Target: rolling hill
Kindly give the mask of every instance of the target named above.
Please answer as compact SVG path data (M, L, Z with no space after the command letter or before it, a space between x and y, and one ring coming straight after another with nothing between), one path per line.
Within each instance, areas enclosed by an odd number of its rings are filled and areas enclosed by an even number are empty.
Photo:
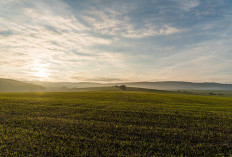
M31 82L34 84L40 85L45 87L49 90L59 90L63 88L63 90L66 90L74 88L81 88L100 87L104 87L108 86L108 87L117 85L121 85L123 84L129 87L133 87L150 89L163 90L232 90L232 84L211 83L196 83L192 82L174 81L165 81L161 82L126 82L112 83L108 83L102 84L104 83L86 82L75 82L77 83L71 82Z
M35 92L40 91L59 92L66 91L64 92L73 91L110 91L115 90L114 86L123 84L130 88L126 90L140 91L163 90L169 90L176 91L180 90L184 91L203 90L213 91L217 90L224 91L232 91L232 84L210 83L199 83L174 81L154 82L136 82L112 83L108 83L102 84L104 83L86 82L25 82L8 79L0 78L0 92Z
M151 89L168 90L232 90L232 84L228 84L214 83L196 83L190 82L172 81L165 81L163 82L141 82L123 83L126 85L132 87L146 88Z
M80 88L73 88L69 90L76 91L121 91L120 89L115 87L116 86L105 86L103 87L96 87ZM164 93L166 92L170 93L174 91L157 90L155 89L142 88L134 87L128 87L127 86L126 91L134 91L149 92L160 92Z
M32 92L45 91L46 89L46 88L42 86L29 83L19 81L8 79L6 79L0 78L0 92Z

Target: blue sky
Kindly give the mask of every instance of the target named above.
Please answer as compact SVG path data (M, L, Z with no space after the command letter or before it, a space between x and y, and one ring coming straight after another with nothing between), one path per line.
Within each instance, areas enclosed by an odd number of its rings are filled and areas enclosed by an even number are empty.
M179 81L212 82L232 83L232 0L226 0L126 0L48 0L0 0L0 77L23 80L44 81L65 81L80 82L84 81L107 82L142 81L164 81L168 80Z

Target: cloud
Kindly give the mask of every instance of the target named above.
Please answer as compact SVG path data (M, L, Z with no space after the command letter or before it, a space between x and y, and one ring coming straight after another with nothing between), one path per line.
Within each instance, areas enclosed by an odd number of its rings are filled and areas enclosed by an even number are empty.
M183 30L171 26L167 24L163 24L160 28L153 23L146 21L145 20L145 25L141 28L136 28L135 29L136 25L132 23L130 18L127 16L122 16L122 13L112 10L106 9L108 10L92 10L87 12L85 16L82 16L83 20L92 28L90 29L96 33L98 33L103 35L118 36L116 37L121 36L127 38L142 38L159 35L169 35L182 32ZM99 16L94 16L97 15Z
M178 2L180 6L180 8L184 10L185 11L189 11L194 8L200 5L200 1L198 0L178 0Z
M157 74L155 75L164 80L169 80L166 78L175 78L172 80L180 80L195 81L202 82L202 80L211 82L213 81L224 82L228 83L231 77L230 70L231 63L228 55L230 54L231 48L229 43L231 39L229 41L225 40L208 41L198 44L192 45L192 47L181 51L170 56L159 60L157 64L157 69L152 72ZM223 55L221 51L221 50L223 50Z
M137 0L131 1L106 1L102 0L94 1L71 1L55 0L47 1L43 0L37 1L15 0L9 1L0 1L0 72L2 77L29 79L41 79L49 81L63 81L64 77L67 81L78 81L73 78L77 76L80 80L104 82L110 82L128 80L138 81L151 80L176 80L180 79L193 80L229 80L231 77L230 61L231 43L231 9L229 3L225 1L222 2L217 0L218 2L193 0L171 0L163 1L159 0L146 2Z
M83 65L92 60L97 60L102 55L100 51L99 54L91 53L89 47L95 45L107 45L111 43L110 40L92 35L87 32L88 28L83 25L75 18L71 15L68 16L64 15L57 16L54 12L41 9L38 6L43 5L43 3L39 4L36 8L19 8L21 12L21 18L23 18L16 23L14 19L8 18L4 16L0 17L0 21L7 31L1 31L0 38L1 57L0 60L1 64L7 69L15 69L16 76L19 71L25 71L24 75L29 78L33 76L36 69L35 64L38 60L45 60L49 63L53 63L53 67L45 67L50 74L61 70L66 65L70 65L69 71L74 70L73 66L78 65ZM42 69L44 64L37 64L38 68ZM76 53L71 53L74 49ZM61 5L66 5L62 3Z
M92 82L101 82L106 83L106 82L110 83L123 82L128 81L128 79L117 78L103 77L89 77L91 78L87 77L73 77L71 78L77 81L81 81Z
M160 29L155 27L156 26L146 25L144 29L136 30L131 26L129 26L129 28L125 34L123 34L124 37L133 38L141 38L153 36L160 35L169 35L181 32L183 31L180 29L178 29L174 27L172 27L168 25L163 25Z

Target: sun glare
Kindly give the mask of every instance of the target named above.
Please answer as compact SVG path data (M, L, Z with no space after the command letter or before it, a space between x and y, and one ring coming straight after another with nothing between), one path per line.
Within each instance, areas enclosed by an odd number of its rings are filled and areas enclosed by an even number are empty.
M49 77L50 74L49 73L47 69L42 67L39 67L35 69L34 77L35 76L41 78L45 78Z
M32 75L38 79L39 80L41 80L49 78L50 74L51 76L49 69L49 64L41 62L40 60L37 60L33 63L32 68Z

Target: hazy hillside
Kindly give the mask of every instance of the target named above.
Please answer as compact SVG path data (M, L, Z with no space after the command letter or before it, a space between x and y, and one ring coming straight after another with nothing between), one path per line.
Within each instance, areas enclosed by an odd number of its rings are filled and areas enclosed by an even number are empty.
M98 87L102 87L120 85L124 84L130 87L146 88L150 89L167 90L232 90L232 84L211 83L196 83L190 82L172 81L165 81L161 82L136 82L108 83L102 84L104 83L86 82L38 82L30 82L34 84L40 85L47 88L47 90L57 91L61 90L64 91L69 90L75 88L81 88Z
M151 89L164 90L232 90L232 84L211 83L196 83L190 82L172 81L165 81L161 82L137 82L117 83L108 83L102 84L104 83L84 82L79 82L75 83L69 82L33 82L33 84L37 84L45 87L49 90L56 91L63 90L61 91L66 91L71 89L73 90L79 88L99 87L106 87L125 84L126 85L130 87L134 87Z
M47 88L48 89L64 88L81 88L96 87L101 87L106 85L104 84L97 83L91 82L29 82L31 83L39 85Z
M232 84L209 83L204 83L182 82L175 81L153 82L139 82L117 83L111 83L105 84L90 82L76 82L78 83L72 82L24 82L13 80L0 78L0 92L24 92L45 91L58 91L56 92L65 91L72 91L101 90L115 90L114 87L116 85L121 85L123 84L129 87L136 87L132 89L134 90L138 87L138 91L142 89L144 92L144 89L169 90L221 90L225 91L232 90Z
M95 87L79 88L74 88L70 90L74 91L121 91L120 89L115 87L116 86L106 86L102 87ZM126 91L136 91L151 92L168 92L170 93L171 91L158 90L152 89L142 88L132 87L128 87L127 86Z
M36 85L29 83L27 83L19 81L8 79L6 79L0 78L0 92L28 92L45 91L46 89L46 88L42 86Z
M232 84L228 84L212 83L199 83L187 82L169 81L165 81L163 82L138 82L128 83L124 83L125 85L133 87L146 88L152 89L167 90L182 90L180 89L189 90L232 90Z

